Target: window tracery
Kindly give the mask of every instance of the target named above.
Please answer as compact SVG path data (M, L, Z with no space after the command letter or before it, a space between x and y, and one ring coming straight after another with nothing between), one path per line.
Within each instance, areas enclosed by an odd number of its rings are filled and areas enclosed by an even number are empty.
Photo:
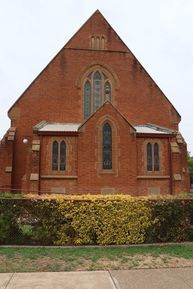
M105 73L100 71L99 69L88 74L84 83L84 118L87 118L94 112L107 100L111 101L112 97L112 92L111 83Z
M60 142L54 141L52 145L52 170L55 171L59 171L57 170L64 171L66 168L66 143L64 141Z

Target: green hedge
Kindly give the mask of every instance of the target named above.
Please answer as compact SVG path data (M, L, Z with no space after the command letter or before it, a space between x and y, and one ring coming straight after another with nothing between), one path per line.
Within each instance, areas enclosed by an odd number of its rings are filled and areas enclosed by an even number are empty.
M91 197L85 196L77 197L73 196L66 199L0 199L0 244L55 245L90 245L127 244L151 243L160 242L170 242L193 241L193 199L160 199L154 200L142 198L132 198L129 196L97 196Z

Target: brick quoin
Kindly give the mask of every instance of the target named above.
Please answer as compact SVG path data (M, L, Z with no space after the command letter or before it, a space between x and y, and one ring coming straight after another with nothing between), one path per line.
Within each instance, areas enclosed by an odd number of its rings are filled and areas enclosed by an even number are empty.
M0 187L31 192L55 192L67 194L113 194L118 193L134 195L134 196L156 194L176 194L189 190L189 177L187 165L187 151L186 144L178 129L181 118L177 111L143 67L98 10L97 10L61 50L24 92L9 110L8 114L11 121L10 128L0 143ZM111 99L103 104L85 120L84 116L84 89L85 81L93 71L98 71L110 80L111 86ZM103 169L102 162L103 146L102 141L103 137L102 132L105 123L110 124L112 131L112 169L108 170ZM52 170L52 147L54 141L66 143L66 170ZM147 170L147 143L159 145L159 171ZM77 124L77 129L73 132L64 128L66 124ZM53 123L54 130L45 131L40 129L46 127L49 123ZM152 152L153 164L155 161L154 152ZM27 143L23 143L23 139L28 139ZM56 129L60 124L60 129Z

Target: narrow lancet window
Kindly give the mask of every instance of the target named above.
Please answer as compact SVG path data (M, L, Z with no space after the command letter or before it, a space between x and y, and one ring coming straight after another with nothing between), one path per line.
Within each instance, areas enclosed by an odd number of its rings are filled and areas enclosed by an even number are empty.
M53 142L52 151L52 170L58 170L58 142L56 141Z
M105 48L105 38L103 37L101 37L101 49L104 50Z
M152 144L148 143L147 146L147 171L152 171Z
M60 170L62 171L66 169L66 145L64 141L63 140L60 144Z
M103 127L103 147L102 145L103 151L103 169L112 169L112 131L111 127L107 122Z
M95 112L102 104L102 79L101 74L97 71L96 71L93 78L93 111Z
M84 88L84 118L88 118L90 116L91 112L91 86L89 81L86 81Z
M109 82L110 81L106 81L104 87L104 100L106 101L107 100L111 101L111 86Z
M100 37L96 37L96 49L100 49Z
M159 147L157 143L155 143L154 146L154 171L159 171Z

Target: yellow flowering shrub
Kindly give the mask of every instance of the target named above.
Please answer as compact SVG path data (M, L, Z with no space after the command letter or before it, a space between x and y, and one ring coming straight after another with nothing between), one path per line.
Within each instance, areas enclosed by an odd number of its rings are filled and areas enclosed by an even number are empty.
M56 244L59 245L73 244L77 245L94 244L104 245L113 244L132 244L143 243L145 240L145 232L153 223L151 210L146 199L138 199L127 196L120 195L110 196L85 196L72 196L65 200L57 200L59 212L63 217L64 222L60 227L57 233L57 239Z

